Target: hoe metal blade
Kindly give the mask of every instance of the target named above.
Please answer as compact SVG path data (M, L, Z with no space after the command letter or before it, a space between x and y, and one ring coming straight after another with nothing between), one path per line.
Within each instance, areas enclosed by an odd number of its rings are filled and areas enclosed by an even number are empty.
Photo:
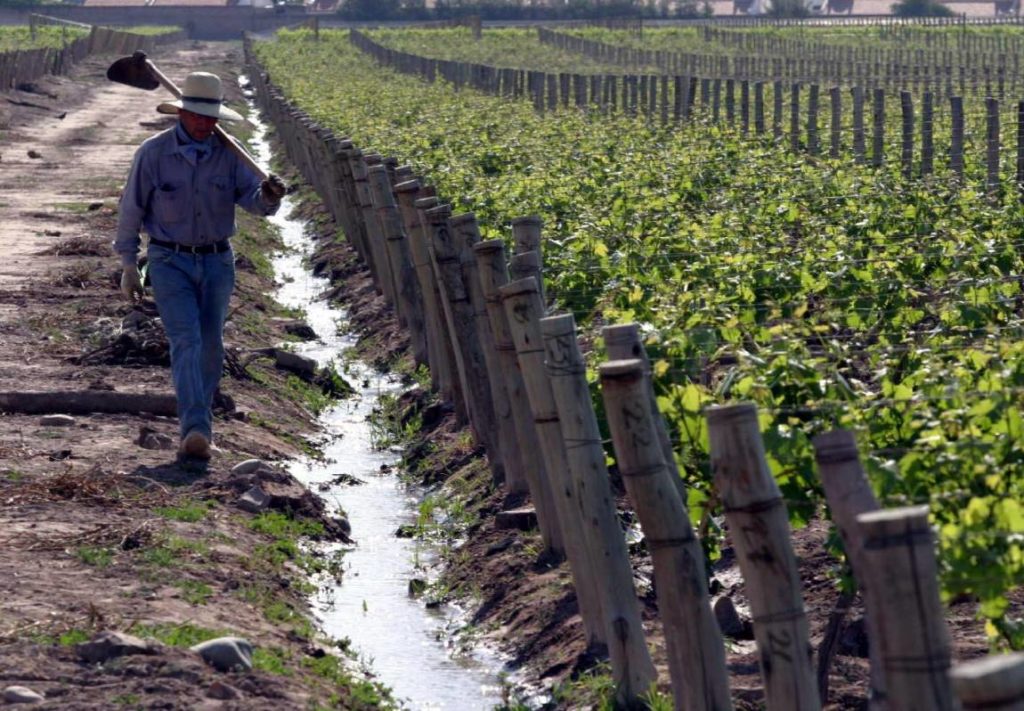
M109 80L145 90L153 90L161 86L160 82L151 71L147 62L147 55L142 51L136 51L133 55L116 60L107 70L106 75Z

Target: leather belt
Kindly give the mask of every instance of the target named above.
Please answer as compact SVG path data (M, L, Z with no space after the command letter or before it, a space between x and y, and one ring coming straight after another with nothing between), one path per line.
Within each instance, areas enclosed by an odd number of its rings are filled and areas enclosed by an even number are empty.
M149 244L154 245L171 250L177 253L198 254L208 254L228 252L231 248L230 242L227 238L214 243L202 245L187 245L150 238Z

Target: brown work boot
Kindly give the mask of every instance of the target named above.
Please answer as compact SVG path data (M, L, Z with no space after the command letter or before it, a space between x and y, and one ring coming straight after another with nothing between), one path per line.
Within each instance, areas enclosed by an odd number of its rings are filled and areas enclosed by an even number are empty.
M181 442L179 449L179 455L184 457L202 460L209 460L211 457L211 447L210 442L204 434L195 430L191 430Z

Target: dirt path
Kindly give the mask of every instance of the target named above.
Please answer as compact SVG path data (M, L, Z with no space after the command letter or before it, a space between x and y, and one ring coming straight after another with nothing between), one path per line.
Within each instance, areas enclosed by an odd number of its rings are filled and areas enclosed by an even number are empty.
M232 465L255 456L270 461L300 454L313 422L301 395L270 363L254 362L243 368L236 362L215 427L215 442L222 450L206 471L175 464L176 419L145 414L77 414L70 426L44 426L39 414L0 414L0 630L0 688L20 684L46 696L46 708L246 708L364 707L349 699L350 672L346 662L324 651L311 625L305 601L311 572L331 573L332 562L301 552L295 543L301 532L328 538L340 529L319 503L284 472L231 473ZM88 59L68 77L45 78L26 90L0 96L0 391L108 391L171 394L166 348L151 304L138 310L121 301L117 286L119 262L111 250L120 187L139 141L173 121L154 112L161 95L109 83L103 74L113 57ZM276 243L263 222L242 217L235 241L239 275L226 342L233 353L274 344L285 338L280 311L266 295L274 288L264 258ZM235 82L242 54L238 44L185 45L154 56L161 68L177 82L193 69L209 69L224 77L237 107L241 98ZM255 671L223 674L208 666L187 646L223 634L243 635L256 645ZM158 649L87 665L76 646L106 629L158 640ZM277 491L270 507L283 510L254 516L237 507L240 493L255 484ZM295 511L309 518L292 522Z

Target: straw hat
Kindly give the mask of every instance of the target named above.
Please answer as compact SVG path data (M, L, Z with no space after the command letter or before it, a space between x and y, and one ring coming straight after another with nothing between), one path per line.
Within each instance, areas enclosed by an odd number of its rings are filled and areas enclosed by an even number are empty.
M232 121L240 121L244 118L239 114L223 105L223 97L222 84L220 78L214 74L205 72L193 72L187 76L181 89L182 93L181 99L162 103L157 106L157 112L168 114L176 114L179 108L205 116Z

